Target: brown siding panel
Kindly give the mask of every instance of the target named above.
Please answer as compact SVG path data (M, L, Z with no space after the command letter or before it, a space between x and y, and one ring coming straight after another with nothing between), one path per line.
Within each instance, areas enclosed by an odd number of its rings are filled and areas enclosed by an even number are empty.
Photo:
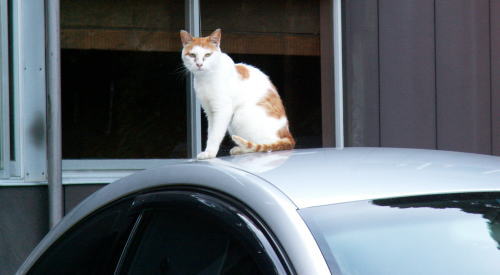
M380 74L381 146L389 147L435 148L436 123L435 114L435 55L434 32L434 0L379 0Z
M437 75L437 103L438 149L491 154L490 71L489 8L489 0L436 0L436 40L437 63L436 69Z
M322 136L322 147L335 147L335 110L334 106L335 102L334 95L334 80L333 57L333 18L331 1L327 0L320 0L320 30L321 68L321 100Z
M345 64L346 75L345 76L345 95L347 104L346 109L346 146L380 146L379 115L379 77L378 68L379 64L378 49L378 2L375 0L370 1L345 1L345 47L344 52L346 57Z
M495 155L500 155L500 0L491 0L491 9L490 13L491 23L491 62L492 92L492 153Z

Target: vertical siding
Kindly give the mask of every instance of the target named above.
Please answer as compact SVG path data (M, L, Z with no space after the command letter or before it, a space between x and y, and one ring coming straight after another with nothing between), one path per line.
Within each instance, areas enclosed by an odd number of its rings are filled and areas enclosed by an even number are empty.
M491 10L490 9L491 51L491 66L492 88L492 133L492 153L496 155L500 155L500 0L491 0L490 4Z
M346 110L346 146L380 146L379 131L379 83L378 32L378 1L345 1L345 53L346 57L345 62L345 88L346 90L345 99L347 103Z
M380 86L380 103L381 145L387 147L436 148L435 90L435 55L434 32L434 0L379 0Z
M437 124L438 130L437 137L439 149L491 154L490 71L489 9L489 0L436 0L436 43L437 61L436 65L437 79L437 113L438 117Z
M500 155L500 0L360 0L345 2L345 35L346 121L347 145L352 146L373 146L430 148Z
M322 147L335 147L335 108L334 89L333 48L333 12L332 1L328 0L321 0L319 5L320 11L320 32L321 80L321 103L322 135Z

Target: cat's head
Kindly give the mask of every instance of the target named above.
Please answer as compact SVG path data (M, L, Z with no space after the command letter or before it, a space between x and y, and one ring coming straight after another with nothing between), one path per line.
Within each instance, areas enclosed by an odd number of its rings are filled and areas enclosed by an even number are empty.
M194 73L200 73L212 70L216 64L221 52L220 50L221 30L217 29L210 35L206 37L193 37L187 32L183 30L180 31L180 35L183 46L182 55L182 59L185 67L190 71Z

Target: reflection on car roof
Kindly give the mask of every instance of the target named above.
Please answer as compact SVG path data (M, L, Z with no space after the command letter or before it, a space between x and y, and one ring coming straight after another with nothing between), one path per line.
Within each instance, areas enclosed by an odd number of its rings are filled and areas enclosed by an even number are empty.
M500 157L477 154L432 150L385 148L348 148L342 149L326 148L265 153L257 153L211 160L212 164L222 164L250 172L264 179L279 188L301 208L320 205L370 199L429 194L479 191L500 190Z

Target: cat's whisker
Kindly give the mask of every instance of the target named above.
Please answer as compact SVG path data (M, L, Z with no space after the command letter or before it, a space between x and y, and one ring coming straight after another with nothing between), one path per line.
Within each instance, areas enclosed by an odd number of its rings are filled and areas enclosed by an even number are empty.
M182 65L178 67L171 73L174 74L187 73L188 71L187 67L186 69L185 66Z
M189 70L183 66L180 66L178 67L170 73L170 75L174 75L176 76L176 80L179 81L184 79L188 76L189 72Z

